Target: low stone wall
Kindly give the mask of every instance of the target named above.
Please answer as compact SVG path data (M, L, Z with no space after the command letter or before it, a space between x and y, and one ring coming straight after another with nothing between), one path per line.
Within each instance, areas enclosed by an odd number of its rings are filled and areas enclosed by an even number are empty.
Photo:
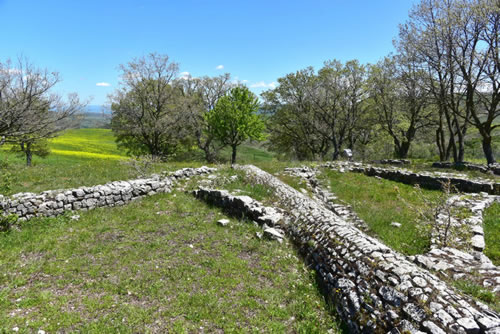
M437 168L446 168L459 169L457 170L464 169L478 171L484 173L492 173L496 175L500 175L500 164L496 163L488 165L484 165L471 163L467 162L458 163L448 162L436 162L432 164L432 167Z
M406 159L384 159L380 160L375 160L371 162L374 164L380 164L397 165L407 165L411 163L411 161Z
M485 192L494 195L500 195L500 183L484 179L471 179L463 174L431 172L421 172L417 173L412 171L400 168L386 168L374 167L370 165L366 165L359 163L337 162L330 162L323 165L325 167L341 171L349 171L363 173L369 176L375 176L390 180L412 185L417 184L428 189L441 189L441 183L450 180L451 184L461 192L474 193Z
M337 216L320 203L297 191L271 175L253 166L240 166L255 182L268 185L275 189L275 193L281 200L280 204L286 213L285 219L280 223L282 227L297 245L308 261L316 270L329 300L335 305L339 314L354 333L401 333L405 332L416 333L422 331L430 333L498 333L500 329L500 316L482 304L462 296L440 279L411 262L404 256L392 250L377 240L367 235ZM219 203L231 203L223 201Z
M169 192L176 180L193 176L211 173L214 169L203 166L199 168L185 168L172 173L166 176L154 175L148 178L139 179L124 181L116 181L102 185L98 185L90 187L80 187L75 189L46 191L38 194L30 193L19 193L9 197L0 196L0 210L2 214L15 214L22 220L40 216L55 216L64 213L65 211L80 210L87 210L99 207L110 207L122 205L145 196L163 192Z
M485 245L483 227L483 211L495 201L500 201L500 196L490 195L481 193L477 194L454 195L446 201L450 204L452 217L448 222L448 211L443 209L437 217L437 222L431 232L431 251L425 254L409 257L411 261L426 269L431 270L444 279L465 280L480 285L496 294L500 299L500 271L483 252ZM357 216L350 206L331 202L338 201L337 197L327 189L322 188L316 177L321 170L304 166L297 168L285 168L285 173L302 178L307 181L307 185L311 192L314 199L322 202L324 206L342 219L363 231L368 230L366 223ZM444 233L449 222L452 227L470 233L460 233L452 238L460 237L451 241L455 248L443 247ZM456 210L462 208L471 213L466 218L461 217L464 211ZM399 228L398 224L393 227Z

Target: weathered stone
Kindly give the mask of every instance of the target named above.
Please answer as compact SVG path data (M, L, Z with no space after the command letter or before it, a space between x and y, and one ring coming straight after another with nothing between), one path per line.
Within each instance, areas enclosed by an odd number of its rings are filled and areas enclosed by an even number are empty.
M457 319L457 323L465 329L466 333L471 334L476 334L480 332L480 328L478 324L475 322L473 318L459 318L461 319Z
M434 334L446 334L446 332L431 321L424 321L422 325L429 333Z
M217 221L217 224L221 226L226 226L230 223L229 219L221 219Z
M398 291L397 291L391 287L387 286L383 286L379 289L379 293L384 300L395 306L400 306L403 302L407 300L407 297Z

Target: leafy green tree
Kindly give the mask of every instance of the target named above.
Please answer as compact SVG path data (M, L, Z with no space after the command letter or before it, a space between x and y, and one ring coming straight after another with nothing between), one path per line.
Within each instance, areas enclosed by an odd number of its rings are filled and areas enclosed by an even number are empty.
M264 140L265 136L264 132L265 128L265 124L261 117L258 113L259 105L257 97L245 87L236 87L230 90L228 95L221 97L214 108L205 114L205 118L209 127L208 128L212 135L224 145L232 147L232 153L231 164L236 163L237 147L245 141L249 139L258 140Z
M177 151L185 139L189 137L189 126L185 126L181 100L182 94L182 87L176 79L178 74L178 64L170 61L168 56L153 53L145 57L134 59L126 65L121 65L122 77L121 88L117 90L111 98L111 106L112 112L111 127L116 136L119 146L127 148L129 154L140 155L149 154L157 158L165 159Z

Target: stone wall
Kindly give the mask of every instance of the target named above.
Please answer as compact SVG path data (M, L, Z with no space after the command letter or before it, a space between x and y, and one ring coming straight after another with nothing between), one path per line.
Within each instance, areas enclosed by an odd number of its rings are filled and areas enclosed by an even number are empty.
M214 169L203 166L199 168L185 168L169 174L165 176L158 175L154 175L148 178L111 182L104 185L98 185L90 187L81 187L74 189L45 191L39 194L29 193L19 193L9 197L0 196L0 210L4 214L15 214L22 220L40 216L55 216L64 213L65 211L82 210L87 210L99 207L110 207L123 205L130 201L138 199L142 197L159 193L171 191L172 187L176 180L193 176L211 173Z
M463 296L434 275L412 263L408 258L392 250L374 238L369 236L334 214L321 203L297 191L271 175L253 166L239 166L256 182L273 187L276 195L281 199L280 205L286 214L285 219L278 223L295 242L309 263L314 267L323 286L328 299L336 306L338 313L347 324L352 332L359 333L401 333L405 332L418 333L422 331L430 333L500 333L500 316L485 305ZM231 201L217 200L218 203L230 205Z
M441 183L450 180L451 184L461 192L474 193L483 192L494 195L500 195L500 183L485 179L472 179L463 174L453 173L427 172L414 172L400 168L386 168L374 167L370 165L366 165L359 163L337 162L330 162L323 165L325 167L341 171L349 171L363 173L369 176L375 176L411 185L418 184L423 187L429 189L441 189Z
M480 285L496 294L500 299L500 271L483 252L485 245L483 227L483 211L495 201L500 201L500 196L490 195L484 193L474 194L452 195L447 201L447 206L441 208L441 212L437 216L437 220L431 232L431 249L428 253L410 257L411 261L426 269L431 270L443 279L465 280ZM295 168L285 168L285 172L305 180L313 198L321 202L336 215L363 231L369 230L367 224L359 218L349 205L338 204L339 199L328 189L323 188L316 177L321 172L319 168L304 167ZM442 233L451 231L445 227L450 223L452 228L464 232L447 236L451 242L442 244L446 237ZM395 228L400 228L400 223L394 222L390 224ZM470 212L467 216L463 216L463 212ZM446 246L451 243L455 248ZM450 207L450 211L445 209Z
M457 170L464 169L478 171L484 173L491 173L496 175L500 175L500 164L496 163L488 165L477 164L466 162L457 163L449 162L436 162L432 164L432 167L437 168L442 168L459 169Z

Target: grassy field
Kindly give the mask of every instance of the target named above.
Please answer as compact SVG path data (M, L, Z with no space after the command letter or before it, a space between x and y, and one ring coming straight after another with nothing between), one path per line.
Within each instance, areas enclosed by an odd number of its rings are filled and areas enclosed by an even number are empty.
M423 201L417 196L413 186L376 178L357 173L342 173L325 169L320 177L324 185L330 185L332 191L339 199L352 206L353 210L367 223L372 234L394 249L408 255L412 255L425 253L430 247L430 237L418 229L415 220L417 215L415 208L423 207ZM435 199L440 195L440 191L421 190L425 195ZM401 224L400 229L390 225L393 221Z
M323 333L330 329L335 333L342 330L318 291L313 274L304 266L291 245L264 241L255 237L256 226L231 218L231 228L217 227L216 220L226 216L218 209L205 205L186 193L177 191L171 194L156 195L120 208L102 209L81 213L81 219L73 222L66 216L55 219L36 219L0 236L0 333L18 327L23 332L47 331L104 333L109 332L276 332ZM134 178L141 174L203 165L203 160L160 163L145 168L141 163L132 163L117 146L110 130L98 129L70 130L50 142L52 154L45 159L35 157L33 168L25 167L23 158L5 150L0 151L0 161L9 164L10 187L0 191L4 195L28 190L32 192L106 183L110 181ZM408 255L424 253L429 247L429 237L415 227L416 209L423 204L411 186L354 173L340 173L325 169L320 179L343 201L351 205L356 213L368 223L372 234L394 249ZM249 183L243 173L221 166L220 177L215 181L221 188L238 191L270 205L275 200L273 190L266 186ZM248 143L238 149L238 163L252 163L273 174L281 172L284 167L303 165L298 162L280 162L260 144ZM486 211L485 222L486 253L498 264L500 251L498 247L500 206L496 204ZM307 188L302 180L286 175L278 176L296 189ZM458 288L478 294L483 293L481 289L465 285ZM426 196L437 198L440 192L423 190ZM222 160L228 160L230 152L224 149L221 153ZM402 224L400 229L390 226L392 221Z
M492 261L495 265L500 266L500 203L497 202L485 210L484 217L484 222L483 224L485 240L486 247L484 252Z
M8 169L12 175L9 189L2 188L0 174L0 194L6 195L25 191L38 192L50 189L58 189L99 184L111 181L134 178L138 176L138 170L131 164L126 162L129 160L124 151L118 149L110 129L74 129L65 131L61 136L55 138L50 141L50 147L52 152L48 157L43 159L35 156L33 160L33 167L26 167L24 157L10 152L6 149L0 151L0 161L9 165ZM239 148L238 163L262 163L271 165L274 161L272 154L256 144L244 144ZM206 163L200 159L193 161L175 161L153 165L146 169L146 174L166 170L174 170L185 167L198 167ZM225 150L221 152L223 159L229 160L229 151Z
M261 240L256 237L257 228L248 222L231 219L231 228L218 227L215 220L226 217L219 209L210 207L182 191L150 197L123 207L82 212L80 221L72 221L66 216L31 220L6 233L0 233L0 324L0 333L18 327L20 332L35 332L41 329L47 332L175 332L288 332L309 333L340 332L339 324L317 289L313 273L304 266L291 245ZM10 193L73 187L136 177L138 171L117 148L110 130L94 129L69 130L51 141L52 154L46 159L35 158L34 167L26 168L22 157L3 151L1 158L8 161L12 175ZM263 186L244 183L244 176L240 174L238 179L225 185L230 189L240 189L245 193L265 202L272 198L272 191ZM272 155L254 145L241 147L240 158L247 162L260 161L272 167ZM148 171L173 170L186 166L199 166L202 162L176 162L155 165ZM221 172L226 181L234 172L228 169Z
M291 245L257 239L255 235L257 228L252 224L231 219L231 227L222 228L215 221L226 216L217 209L212 208L182 192L175 192L170 194L156 195L120 208L100 209L82 213L80 221L72 221L67 217L33 220L23 225L21 230L0 235L0 331L10 332L17 326L21 332L35 332L40 329L47 331L108 333L167 332L284 332L315 333L338 332L339 328L315 285L314 276L297 256Z

